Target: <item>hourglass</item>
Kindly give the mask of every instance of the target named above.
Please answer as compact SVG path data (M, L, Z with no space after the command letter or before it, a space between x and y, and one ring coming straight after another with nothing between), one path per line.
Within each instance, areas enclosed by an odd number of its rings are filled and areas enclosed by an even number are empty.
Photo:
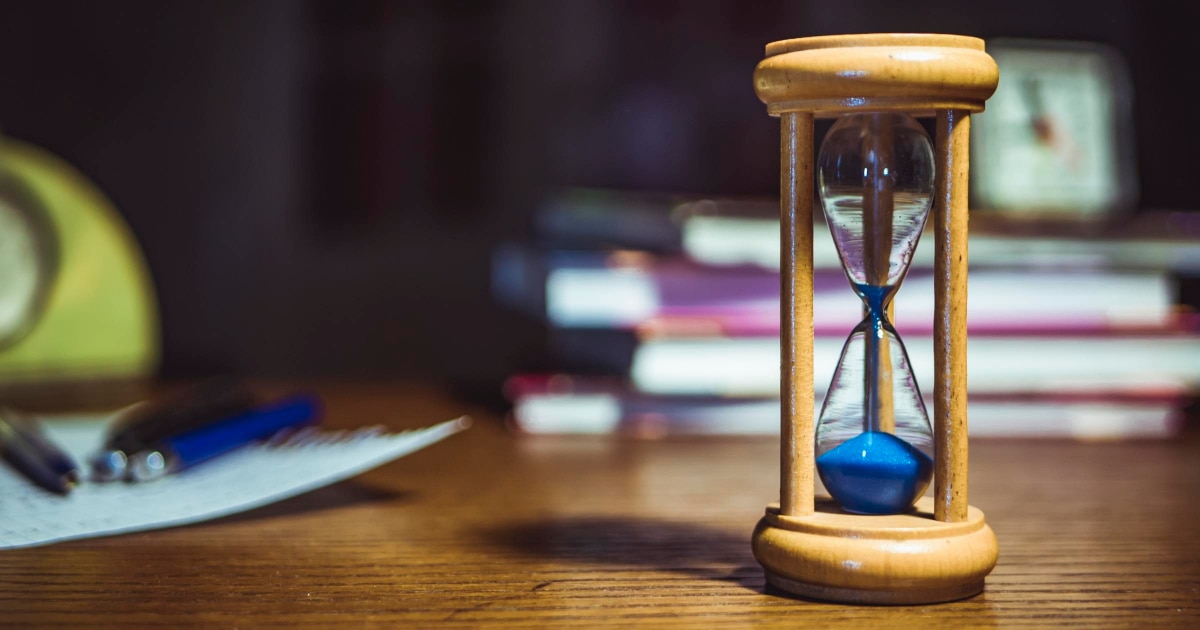
M771 586L793 594L836 601L893 604L950 601L979 593L998 556L996 538L979 510L967 504L966 378L967 164L970 114L981 110L998 83L998 69L979 39L952 35L876 34L802 38L772 43L755 72L755 88L771 114L781 118L781 259L782 435L780 504L770 506L753 533L753 548ZM812 197L818 196L851 287L863 302L863 321L851 331L815 424L812 361ZM906 350L891 321L890 304L901 284L931 214L935 259L933 426L912 372ZM821 145L814 172L811 156L814 118L837 117ZM934 141L915 117L934 117ZM814 473L819 476L829 496L814 496ZM932 480L933 498L922 497Z

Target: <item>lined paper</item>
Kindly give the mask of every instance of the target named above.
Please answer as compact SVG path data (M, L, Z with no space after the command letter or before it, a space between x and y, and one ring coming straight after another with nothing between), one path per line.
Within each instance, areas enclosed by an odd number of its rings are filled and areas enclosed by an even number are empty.
M198 522L249 510L341 481L421 449L464 429L468 423L460 418L426 428L395 434L372 432L313 432L279 444L254 444L177 474L144 484L83 482L65 498L35 486L0 460L0 549L28 547L61 541L148 530ZM102 442L107 418L94 416L61 417L42 421L47 435L82 463Z

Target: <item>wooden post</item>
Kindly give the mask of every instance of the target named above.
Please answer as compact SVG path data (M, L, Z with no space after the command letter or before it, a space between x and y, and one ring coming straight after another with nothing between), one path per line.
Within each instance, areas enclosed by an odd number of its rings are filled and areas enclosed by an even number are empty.
M813 220L813 175L811 154L813 145L813 114L790 112L781 115L781 172L780 176L781 242L780 262L781 266L781 513L788 516L799 516L814 513L815 444L813 372Z
M935 262L934 362L935 519L945 522L960 522L967 519L968 500L967 371L967 323L968 221L967 210L970 113L962 110L938 110L936 121L936 179L934 216Z

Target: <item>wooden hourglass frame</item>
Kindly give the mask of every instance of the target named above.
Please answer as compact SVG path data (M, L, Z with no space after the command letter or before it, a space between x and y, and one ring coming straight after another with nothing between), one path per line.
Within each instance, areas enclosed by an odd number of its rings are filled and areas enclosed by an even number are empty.
M950 35L905 34L871 34L800 38L770 43L754 74L755 90L770 114L781 119L781 496L779 505L770 505L753 533L752 547L772 587L810 598L856 603L909 604L957 600L979 593L998 556L998 544L981 511L967 504L966 330L968 145L971 113L980 112L998 84L998 69L979 38ZM815 440L813 369L813 280L812 257L814 181L812 158L814 118L888 111L935 118L933 232L935 255L934 360L934 497L921 497L911 511L883 516L851 514L829 499L814 496Z

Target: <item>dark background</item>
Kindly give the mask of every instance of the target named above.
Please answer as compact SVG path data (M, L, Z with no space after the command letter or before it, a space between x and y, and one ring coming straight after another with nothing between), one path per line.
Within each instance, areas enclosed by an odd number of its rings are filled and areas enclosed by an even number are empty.
M528 235L530 214L543 197L563 185L738 195L774 195L777 187L777 126L754 96L750 75L769 41L806 35L880 31L948 32L987 37L1047 37L1110 43L1125 55L1132 75L1141 209L1196 210L1197 137L1190 94L1195 13L1189 3L1021 0L1005 2L743 1L646 1L414 2L346 1L100 2L44 1L0 5L0 129L45 147L80 167L112 197L144 247L162 306L165 376L188 376L229 369L257 375L414 375L488 384L522 361L542 336L537 324L495 306L488 294L488 259L496 243Z

